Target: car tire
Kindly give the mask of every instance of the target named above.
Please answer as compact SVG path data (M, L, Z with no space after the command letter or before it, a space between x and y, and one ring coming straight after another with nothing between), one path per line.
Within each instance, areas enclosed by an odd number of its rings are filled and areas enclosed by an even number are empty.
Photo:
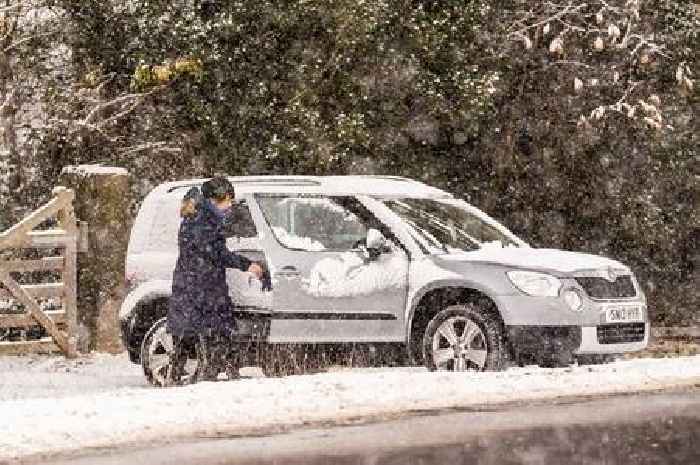
M544 356L540 356L537 361L537 365L542 368L564 368L570 366L573 362L572 358L568 354L563 354L559 355L555 354L554 355Z
M166 332L166 318L162 318L153 324L144 337L141 348L141 361L144 374L149 384L158 387L165 387L172 384L169 380L169 370L172 369L170 356L173 348L172 336ZM198 361L190 358L185 366L185 373L183 377L186 381L179 384L188 384L196 381Z
M428 324L424 333L423 342L423 357L425 366L432 371L438 370L445 371L499 371L505 368L506 354L506 347L503 327L501 323L486 306L473 303L462 305L454 305L441 310Z
M576 360L578 365L597 365L609 363L614 362L617 356L613 354L596 354L592 355L580 355L576 356Z

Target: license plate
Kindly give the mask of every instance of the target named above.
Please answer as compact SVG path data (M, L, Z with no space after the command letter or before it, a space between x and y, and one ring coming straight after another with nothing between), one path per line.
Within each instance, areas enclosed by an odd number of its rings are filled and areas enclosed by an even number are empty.
M606 309L606 322L610 323L617 322L642 321L643 317L642 310L639 306L611 306Z

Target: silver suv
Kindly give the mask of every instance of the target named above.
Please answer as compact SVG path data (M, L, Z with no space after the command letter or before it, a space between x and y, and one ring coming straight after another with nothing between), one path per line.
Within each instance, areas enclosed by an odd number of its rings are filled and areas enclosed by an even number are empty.
M404 353L409 361L440 370L500 370L510 363L567 364L576 358L598 363L613 354L645 349L650 331L645 297L630 269L618 261L594 255L550 249L534 249L482 211L448 193L413 180L386 176L332 176L326 177L264 176L230 178L237 192L237 203L227 225L227 245L252 259L266 263L271 275L271 289L246 272L228 270L228 282L237 310L242 347L268 374L300 373L346 347L364 347L380 361L382 353ZM131 232L126 268L130 291L120 311L124 341L133 361L148 364L147 374L163 363L167 345L164 322L177 255L178 211L184 194L203 179L162 184L146 196Z

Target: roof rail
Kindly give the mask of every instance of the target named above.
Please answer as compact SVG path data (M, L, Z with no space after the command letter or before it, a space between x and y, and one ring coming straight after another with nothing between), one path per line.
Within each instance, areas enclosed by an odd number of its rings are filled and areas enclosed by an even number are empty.
M317 180L306 178L263 178L265 177L243 179L241 178L232 177L231 179L233 184L263 184L286 185L296 185L319 186L322 184Z
M234 185L248 184L265 185L288 186L322 186L319 181L311 179L303 179L267 178L251 178L245 179L233 177L228 177ZM200 187L206 180L204 179L199 181L182 184L170 187L167 191L167 193L171 193L177 190L195 187Z
M365 177L375 179L382 179L395 181L399 181L415 183L421 182L413 179L400 176L392 175L361 175L361 177Z

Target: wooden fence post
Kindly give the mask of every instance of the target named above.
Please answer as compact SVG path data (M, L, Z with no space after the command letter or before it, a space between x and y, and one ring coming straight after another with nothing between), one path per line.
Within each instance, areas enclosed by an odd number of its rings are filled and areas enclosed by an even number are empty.
M66 323L68 336L67 347L67 356L72 357L77 355L78 343L77 287L77 259L78 245L75 241L69 241L64 250L64 267L62 273L62 281L64 285L64 308L66 315ZM59 212L58 219L59 225L69 236L79 238L79 232L73 207L69 210L63 210ZM62 186L54 189L54 194L58 193L60 189L65 189Z
M90 165L65 167L59 179L62 185L72 188L75 192L75 213L80 220L88 223L88 251L78 255L77 280L78 284L77 311L77 322L81 328L78 334L84 333L88 340L80 342L82 346L101 352L116 353L123 351L120 335L118 313L124 293L124 267L131 223L130 210L130 185L128 172L124 169Z

